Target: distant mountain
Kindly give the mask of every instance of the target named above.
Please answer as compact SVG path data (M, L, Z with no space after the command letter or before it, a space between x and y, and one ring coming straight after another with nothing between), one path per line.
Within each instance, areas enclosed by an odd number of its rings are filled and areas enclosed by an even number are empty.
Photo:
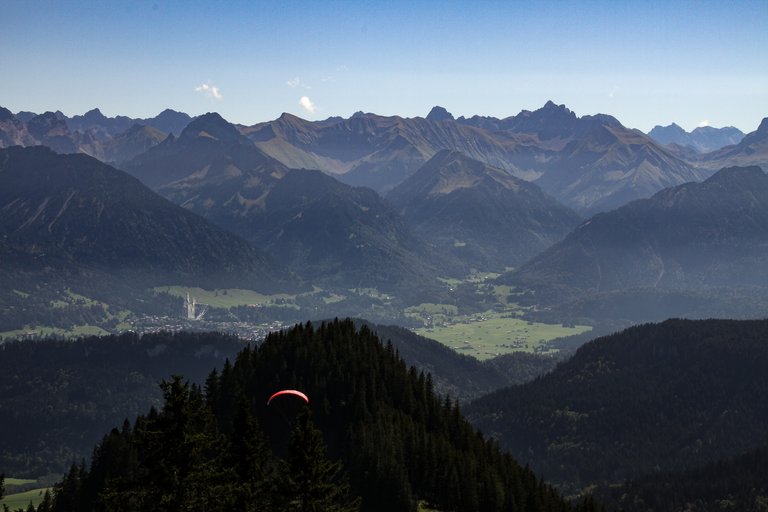
M125 165L125 169L173 201L242 236L272 254L314 283L328 282L350 287L378 288L390 291L400 283L412 290L423 284L423 294L436 287L437 270L430 265L441 260L410 233L394 211L371 190L349 187L318 171L293 171L265 154L217 114L207 114L190 123L178 139L170 138Z
M610 210L636 199L648 197L664 188L688 182L701 180L704 175L637 130L629 130L613 117L605 115L585 116L577 118L563 106L551 105L523 117L517 129L528 130L551 141L557 141L561 147L547 162L541 165L542 173L535 181L544 191L584 215Z
M135 124L132 127L125 131L104 142L101 146L101 160L119 167L124 163L145 152L151 148L161 143L167 137L165 133L150 126Z
M167 134L173 134L176 136L180 135L183 130L194 118L185 113L176 111L171 109L166 109L153 118L148 118L141 120L137 120L136 124L149 126Z
M706 177L712 168L693 162L702 169L695 169L680 158L692 159L682 153L659 144L637 130L629 130L610 115L578 116L563 105L549 101L542 108L502 119L476 116L456 119L443 107L435 106L425 118L385 117L359 111L348 119L335 117L313 123L285 113L276 120L236 128L265 153L289 168L317 169L333 175L349 185L370 187L383 194L398 185L441 150L459 151L474 159L504 170L519 178L536 182L544 191L582 214L608 210L634 199L646 197L663 188ZM191 117L168 109L154 118L134 119L122 116L107 118L96 108L81 116L67 117L58 112L55 118L69 124L70 140L33 140L37 144L56 144L59 152L81 151L101 159L109 157L103 145L136 124L152 127L178 138ZM0 123L0 140L14 138ZM19 113L30 122L29 113Z
M652 473L686 470L752 449L764 446L768 429L768 403L764 398L764 390L768 388L768 374L764 370L768 362L768 321L707 320L703 321L669 320L659 324L647 324L587 343L577 351L574 357L534 382L494 392L464 408L468 416L485 434L494 437L517 458L530 464L534 470L572 490L583 489L595 483L614 484Z
M85 155L58 155L43 147L24 148L14 147L0 151L0 212L0 230L4 257L3 271L12 273L14 268L34 273L52 269L67 273L104 273L130 280L138 285L178 284L218 286L250 284L256 290L271 291L292 287L287 273L243 240L211 225L203 219L165 200L128 175Z
M691 183L663 190L649 199L636 201L613 211L597 215L578 227L562 241L527 263L504 280L520 287L535 290L539 300L563 301L585 295L636 288L678 290L696 290L708 287L768 287L768 176L758 167L723 169L702 183Z
M737 144L742 140L745 134L735 127L716 128L709 126L697 127L691 133L687 132L675 123L665 126L656 126L647 134L657 142L664 145L675 144L685 147L691 147L701 153L706 153L714 151L726 146Z
M105 117L97 107L84 114L66 118L66 122L68 126L72 131L87 132L91 132L97 140L104 140L128 130L136 121L126 116L118 116L111 118Z
M518 265L563 238L581 220L574 212L546 195L535 185L514 177L509 172L493 167L454 151L442 150L407 179L390 192L387 197L401 213L419 236L433 244L440 252L451 253L470 266L501 271L508 267Z
M737 144L731 146L727 146L707 155L704 160L696 164L708 169L713 169L728 166L742 166L757 165L768 171L768 116L762 120L757 130L748 134Z
M35 144L35 138L28 132L26 124L20 120L7 109L0 107L0 148L9 147L17 145L26 146Z
M193 119L186 114L167 109L154 118L142 119L132 119L126 116L106 117L97 109L69 118L60 112L48 112L38 115L31 112L21 112L16 116L6 109L0 107L0 148L18 145L25 146L44 145L61 154L78 153L85 153L106 163L119 164L135 156L160 143L170 133L179 133Z
M125 132L137 124L143 126L149 126L167 134L172 133L177 136L193 118L186 114L170 109L166 109L156 116L151 118L132 118L125 116L106 117L97 107L81 115L76 115L69 117L59 113L58 117L65 122L70 130L84 133L89 132L95 138L100 141L109 139ZM18 112L16 118L26 123L37 114L29 112Z
M337 175L343 182L356 186L366 186L383 193L397 185L439 151L446 148L459 150L470 156L510 170L515 167L507 162L507 155L516 142L514 136L500 140L472 127L459 125L443 115L445 122L419 118L407 119L396 116L386 117L358 112L350 118L316 124L285 114L275 121L244 129L244 133L268 154L289 166L319 169Z
M443 107L439 106L434 106L426 117L427 121L454 121L454 116Z
M27 130L34 138L37 143L51 148L54 152L65 154L78 152L78 141L76 136L69 129L64 119L62 119L53 112L46 112L31 119L27 124Z

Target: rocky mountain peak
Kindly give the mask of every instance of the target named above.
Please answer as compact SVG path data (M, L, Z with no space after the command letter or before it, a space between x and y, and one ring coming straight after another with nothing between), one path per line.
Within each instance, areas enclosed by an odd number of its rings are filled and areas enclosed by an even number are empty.
M11 120L15 119L15 117L11 111L3 107L0 107L0 122L5 121Z
M181 134L180 139L184 139L202 137L208 137L216 140L225 141L235 141L241 139L242 136L235 127L224 119L216 112L209 112L191 121Z
M432 121L437 121L454 120L454 116L443 107L439 106L434 106L431 110L425 119Z

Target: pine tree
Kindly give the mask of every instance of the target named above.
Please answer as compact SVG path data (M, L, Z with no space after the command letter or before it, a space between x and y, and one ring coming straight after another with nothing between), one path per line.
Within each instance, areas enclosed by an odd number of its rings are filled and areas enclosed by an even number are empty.
M50 491L46 490L44 494L43 499L37 508L36 512L52 512L53 508L52 497Z
M315 428L309 410L305 409L299 416L290 440L287 482L291 483L286 492L287 510L299 512L356 512L359 508L359 500L350 498L348 484L342 473L342 468L340 462L332 462L326 458L326 448L320 431Z
M237 485L235 491L235 509L241 512L256 512L272 510L273 497L276 491L276 472L271 453L268 446L267 441L259 427L258 422L249 409L247 402L243 399L235 416L232 435L229 446L229 463L234 469L237 480Z

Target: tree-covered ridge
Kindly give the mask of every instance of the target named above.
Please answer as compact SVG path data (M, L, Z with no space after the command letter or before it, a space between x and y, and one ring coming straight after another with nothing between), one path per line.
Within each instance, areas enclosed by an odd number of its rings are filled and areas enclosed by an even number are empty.
M768 444L760 448L730 459L722 460L706 466L683 472L675 473L665 472L627 482L623 485L598 489L596 493L610 510L620 510L624 512L717 512L725 510L744 512L763 512L768 509Z
M768 321L705 320L697 321L675 319L631 328L586 344L569 360L544 377L528 384L495 392L472 404L468 413L483 431L498 438L502 446L552 480L578 489L597 483L618 483L654 472L687 470L764 445L768 428L768 372Z
M149 333L142 336L129 332L124 334L101 337L91 336L74 341L53 339L38 341L4 342L0 347L0 469L16 476L36 477L43 474L64 472L71 462L87 454L106 431L126 418L131 418L162 403L162 395L156 384L173 373L182 373L194 382L203 382L213 366L219 366L229 357L234 357L244 344L234 336L216 333Z
M335 321L315 326L309 323L271 335L258 347L244 349L231 364L211 373L203 390L177 378L163 384L164 406L110 433L95 450L90 467L74 466L57 490L52 511L127 510L327 510L414 511L420 499L439 510L465 511L528 510L566 511L574 509L558 493L472 428L453 401L435 395L430 377L407 367L390 343L385 347L365 325L357 332L352 321ZM265 405L268 397L277 389L300 388L310 397L309 411L297 413ZM297 495L303 469L315 465L322 484L312 496ZM586 501L576 509L593 510L595 505ZM315 423L323 438L314 433Z

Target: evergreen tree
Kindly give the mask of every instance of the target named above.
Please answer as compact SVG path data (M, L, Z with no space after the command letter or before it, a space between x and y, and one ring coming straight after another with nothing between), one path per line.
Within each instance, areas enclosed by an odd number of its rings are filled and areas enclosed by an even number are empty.
M315 428L310 412L308 408L299 415L290 440L287 482L291 485L286 491L287 510L299 512L354 512L359 510L359 500L350 498L349 486L342 473L342 468L340 462L332 462L326 458L326 448L320 431Z
M46 490L44 494L43 499L37 508L36 512L52 512L53 508L52 497L50 491Z
M235 509L239 512L257 512L273 510L272 505L276 491L277 474L273 459L265 438L259 427L257 419L252 414L246 401L242 400L235 416L232 435L229 446L229 465L233 468L237 478L237 485L235 489Z

